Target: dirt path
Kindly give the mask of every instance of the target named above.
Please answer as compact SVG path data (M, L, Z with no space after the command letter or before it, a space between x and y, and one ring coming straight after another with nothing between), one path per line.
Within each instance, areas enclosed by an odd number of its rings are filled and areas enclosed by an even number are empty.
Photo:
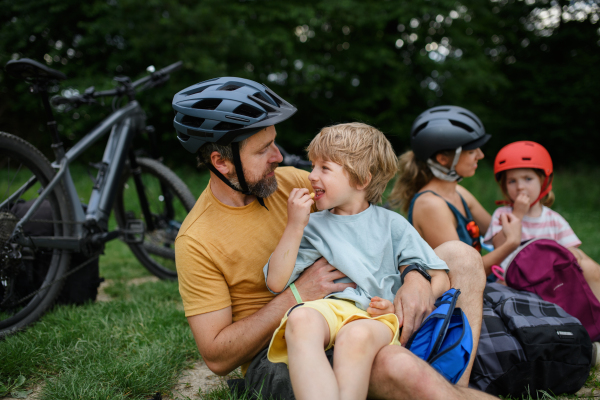
M203 361L199 361L194 364L192 368L184 371L180 377L178 383L172 388L173 400L193 400L202 398L199 392L206 393L212 391L222 384L225 384L226 380L232 377L220 377L211 372Z

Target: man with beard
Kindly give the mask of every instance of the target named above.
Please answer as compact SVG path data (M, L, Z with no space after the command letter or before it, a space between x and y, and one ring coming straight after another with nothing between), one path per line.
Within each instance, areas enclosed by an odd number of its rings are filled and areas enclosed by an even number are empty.
M216 374L225 375L241 365L248 389L261 392L264 397L292 399L293 393L285 364L270 364L266 358L266 348L283 315L299 301L315 300L356 285L337 281L346 277L321 258L295 281L296 293L287 290L276 296L267 290L262 269L277 245L287 223L287 201L292 188L306 188L312 192L307 172L289 167L276 168L283 158L275 144L276 130L274 125L292 116L296 109L265 86L249 80L237 78L218 78L191 86L176 94L172 102L176 113L174 123L180 142L189 151L197 154L199 162L209 168L211 176L209 184L180 228L175 247L180 290L186 315L199 350L207 366ZM442 398L446 399L483 398L485 394L450 384L432 368L412 354L387 346L376 356L371 375L370 396L380 398ZM467 315L476 341L481 323L482 292L485 281L480 256L466 245L449 242L435 251L449 265L451 283L462 290L461 306ZM419 273L408 273L394 303L403 328L401 342L406 343L411 334L432 310L434 301L429 282ZM462 385L468 383L469 367Z

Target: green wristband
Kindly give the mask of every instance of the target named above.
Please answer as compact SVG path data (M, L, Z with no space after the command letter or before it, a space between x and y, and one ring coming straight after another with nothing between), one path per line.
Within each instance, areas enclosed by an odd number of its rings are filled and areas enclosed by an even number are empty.
M289 286L298 304L303 303L302 299L294 283L291 283L290 286Z

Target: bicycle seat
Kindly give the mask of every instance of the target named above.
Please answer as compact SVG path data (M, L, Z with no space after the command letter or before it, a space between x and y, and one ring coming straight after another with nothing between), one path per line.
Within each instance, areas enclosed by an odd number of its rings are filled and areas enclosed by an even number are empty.
M59 71L50 68L36 61L26 58L8 61L5 66L6 72L14 77L24 79L30 79L47 81L52 80L63 80L67 79L66 75Z

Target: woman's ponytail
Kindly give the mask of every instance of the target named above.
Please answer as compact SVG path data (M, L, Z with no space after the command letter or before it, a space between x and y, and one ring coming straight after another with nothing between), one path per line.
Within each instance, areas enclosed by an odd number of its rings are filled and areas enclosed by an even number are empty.
M417 193L434 177L427 164L417 159L412 150L402 154L399 158L399 167L398 176L396 180L392 191L387 200L393 208L399 209L406 215L413 197Z

